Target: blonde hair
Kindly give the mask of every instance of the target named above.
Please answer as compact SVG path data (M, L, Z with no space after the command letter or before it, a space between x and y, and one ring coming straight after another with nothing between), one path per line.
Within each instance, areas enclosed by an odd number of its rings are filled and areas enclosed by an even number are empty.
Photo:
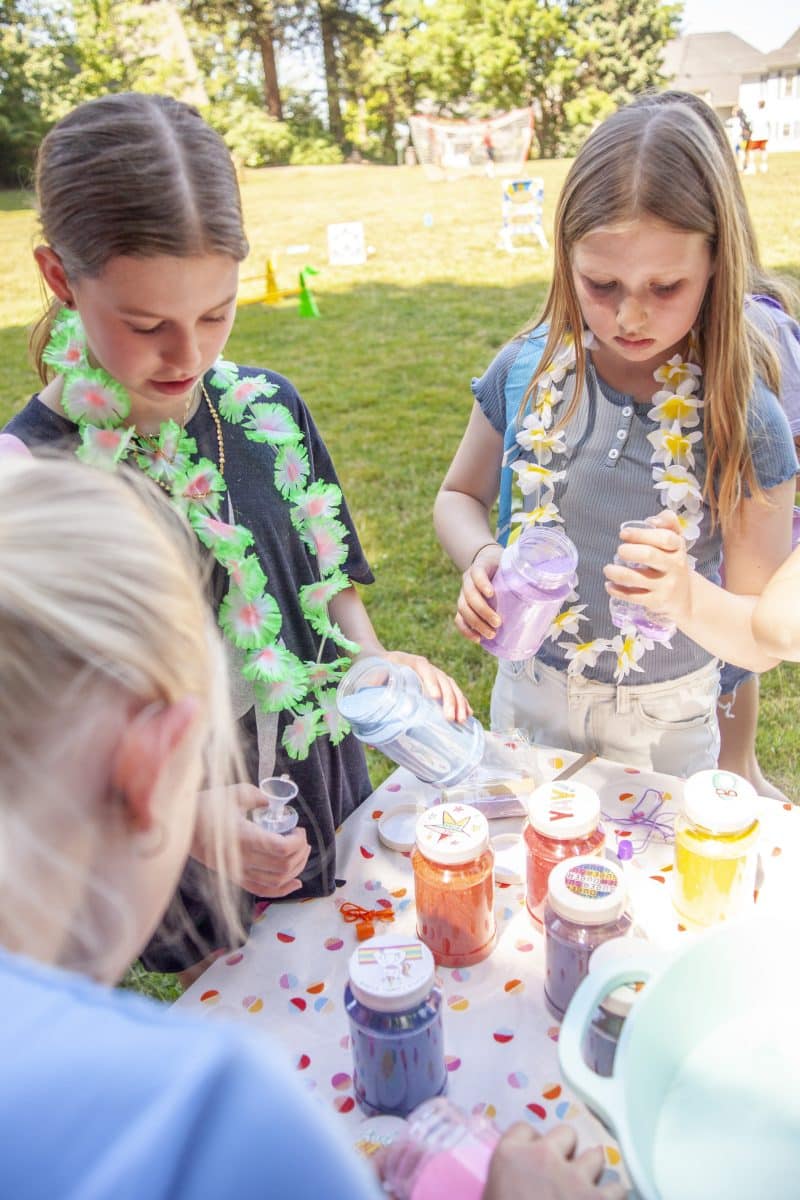
M707 460L704 490L714 524L731 522L745 490L763 499L748 445L747 411L756 372L768 382L780 378L776 355L768 339L743 316L749 265L748 237L719 144L707 124L685 103L660 105L632 104L612 115L590 135L571 166L558 201L555 223L555 258L553 278L541 313L522 332L550 323L545 348L522 405L527 402L559 343L567 333L581 334L583 320L572 277L572 254L576 244L594 230L647 216L678 229L702 234L710 246L714 267L698 317L697 333L704 374L704 438ZM585 379L586 357L579 335L576 339L576 387L560 424L565 425L576 412Z
M238 865L230 806L223 801L222 787L244 778L230 703L225 655L204 596L194 535L155 488L136 471L112 476L67 458L0 458L0 891L3 927L10 942L24 945L26 915L39 903L44 914L75 881L77 867L47 829L79 828L94 817L87 800L59 786L59 762L82 751L90 764L93 729L110 710L122 713L157 702L173 704L188 696L199 699L204 730L204 786L216 796L214 844L219 881L218 906L232 936L242 936L232 888L228 882ZM64 965L96 975L103 950L83 927L67 931L74 957ZM121 937L131 916L122 897L90 877L84 883L103 908L105 925L116 920ZM37 888L19 864L37 862Z
M47 133L36 156L35 186L42 237L58 254L69 280L98 275L111 258L121 255L144 257L163 255L182 257L211 253L225 254L240 262L248 255L237 177L231 156L221 136L205 122L195 108L167 96L133 93L117 93L90 100L76 107ZM49 374L41 358L62 302L54 299L31 334L30 349L39 377L46 383Z

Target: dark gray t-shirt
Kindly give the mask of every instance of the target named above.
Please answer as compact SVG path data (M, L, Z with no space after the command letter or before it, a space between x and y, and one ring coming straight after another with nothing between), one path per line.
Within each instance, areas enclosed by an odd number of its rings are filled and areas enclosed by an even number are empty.
M305 661L317 658L320 640L301 614L297 589L320 578L316 559L301 540L290 520L290 506L273 484L274 448L248 440L243 427L221 420L225 457L224 472L233 512L226 515L225 500L219 516L245 525L254 534L255 548L268 580L267 586L282 612L281 635L287 647ZM291 715L279 714L275 762L260 762L255 710L250 710L240 719L251 777L255 783L266 774L288 773L301 791L296 805L312 849L309 864L303 875L304 891L293 895L328 893L334 889L334 831L371 791L362 745L350 734L335 748L326 735L317 739L305 761L292 761L280 745L280 737ZM286 405L302 431L310 465L309 484L317 480L338 484L334 465L306 406L289 380L277 373L241 367L239 376L264 375L280 388L272 400ZM76 425L44 406L35 395L5 428L33 447L38 443L76 445ZM339 515L348 532L348 556L341 569L350 579L363 584L374 581L345 502ZM201 404L185 429L196 440L199 454L218 464L218 446L215 426L206 404ZM213 604L217 610L228 585L224 570L215 564L211 583ZM343 653L326 642L322 657L329 662ZM211 400L217 405L219 396L209 381L213 371L204 380Z
M566 469L566 478L555 486L554 500L564 520L564 529L579 550L579 596L589 620L580 624L580 639L611 638L618 632L611 623L602 567L611 562L619 542L619 526L625 520L644 520L663 508L653 486L652 445L647 438L660 424L646 415L652 404L635 402L631 396L617 392L597 376L589 355L583 402L566 429L567 453L550 464L558 470ZM796 475L797 461L788 422L775 396L759 383L752 398L749 411L750 444L756 473L762 487L768 491ZM678 678L703 667L712 656L684 635L676 632L670 649L658 644L641 661L646 673L629 676L630 684L656 683ZM517 338L501 349L483 376L472 381L472 391L485 416L502 437L506 429L505 387L508 375L525 341ZM719 527L712 533L709 507L705 505L700 535L691 549L701 575L718 583L722 544ZM536 655L542 662L562 670L568 665L564 649L548 638ZM605 683L613 683L614 655L604 653L593 668L587 667L583 676ZM702 487L707 463L701 442L695 448L695 474ZM535 496L526 497L526 507L535 505Z

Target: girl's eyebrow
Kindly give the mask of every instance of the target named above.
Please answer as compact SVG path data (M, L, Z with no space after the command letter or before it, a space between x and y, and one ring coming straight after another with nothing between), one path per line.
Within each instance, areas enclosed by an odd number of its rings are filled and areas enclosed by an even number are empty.
M164 317L157 313L147 310L143 310L135 308L127 308L118 310L123 317L129 316L132 317L164 320L171 319ZM229 296L206 309L206 313L214 312L218 309L226 306L232 302L236 297L237 293L235 292Z

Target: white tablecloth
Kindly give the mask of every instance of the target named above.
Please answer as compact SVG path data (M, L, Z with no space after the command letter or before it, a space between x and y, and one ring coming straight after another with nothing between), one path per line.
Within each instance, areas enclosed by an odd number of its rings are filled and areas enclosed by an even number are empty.
M363 1116L354 1099L348 1025L342 1001L349 955L357 944L354 926L344 922L337 906L347 899L367 909L393 908L394 924L376 924L376 932L415 933L412 870L408 855L386 849L378 839L377 820L390 807L418 799L433 800L437 794L400 769L387 779L339 831L337 847L337 888L334 896L307 901L271 903L260 915L244 948L218 959L178 1002L181 1007L242 1020L283 1040L314 1096L336 1110L356 1143ZM524 886L500 882L496 888L497 945L489 959L468 969L440 969L446 1000L444 1023L450 1097L464 1109L489 1114L501 1129L521 1118L544 1130L565 1119L574 1125L582 1146L600 1143L605 1147L608 1180L622 1174L619 1152L607 1131L570 1092L560 1076L556 1044L560 1028L544 1007L544 941L524 906ZM607 854L616 855L620 840L631 841L636 853L624 864L636 920L654 940L666 945L682 936L671 903L672 827L681 799L681 781L671 776L650 774L599 758L583 767L576 778L598 790L607 834ZM792 905L800 870L800 810L765 799L762 803L762 877L758 907ZM578 756L571 753L541 750L539 768L544 777L551 778ZM490 822L491 834L520 830L521 818Z

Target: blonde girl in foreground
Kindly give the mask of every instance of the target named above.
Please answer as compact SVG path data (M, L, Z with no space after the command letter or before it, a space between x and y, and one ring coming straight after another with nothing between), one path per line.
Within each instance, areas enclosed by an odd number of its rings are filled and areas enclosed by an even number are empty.
M498 620L490 605L493 578L508 534L529 522L560 525L579 549L578 584L535 658L525 663L500 662L492 698L492 724L526 729L537 742L599 753L642 767L686 774L715 764L719 746L716 712L719 658L762 671L775 662L750 636L751 601L789 552L796 460L790 430L776 398L779 368L773 343L744 312L749 250L744 227L714 135L688 105L631 106L614 114L589 137L568 173L556 212L554 277L540 318L503 348L474 388L475 402L464 437L438 495L434 517L441 542L463 574L456 625L471 640L493 637ZM608 596L634 601L678 626L669 646L652 642L630 626L615 631L609 615ZM500 492L498 541L493 538L488 516ZM650 519L651 528L620 531L622 521ZM724 547L727 592L719 584L720 554Z
M226 788L241 778L224 654L204 599L193 539L155 489L68 461L37 460L17 453L6 437L0 464L0 1033L4 1078L0 1104L2 1193L18 1200L213 1200L218 1197L295 1197L299 1200L367 1200L383 1194L341 1132L300 1086L282 1050L263 1036L253 1041L233 1024L197 1022L111 987L151 935L175 886L189 850L200 781L205 780L220 905L235 931L235 909L223 881L236 872L236 840ZM566 1127L537 1141L532 1130L517 1127L500 1142L487 1199L620 1200L622 1189L594 1187L605 1157L600 1147L573 1158L574 1140Z

